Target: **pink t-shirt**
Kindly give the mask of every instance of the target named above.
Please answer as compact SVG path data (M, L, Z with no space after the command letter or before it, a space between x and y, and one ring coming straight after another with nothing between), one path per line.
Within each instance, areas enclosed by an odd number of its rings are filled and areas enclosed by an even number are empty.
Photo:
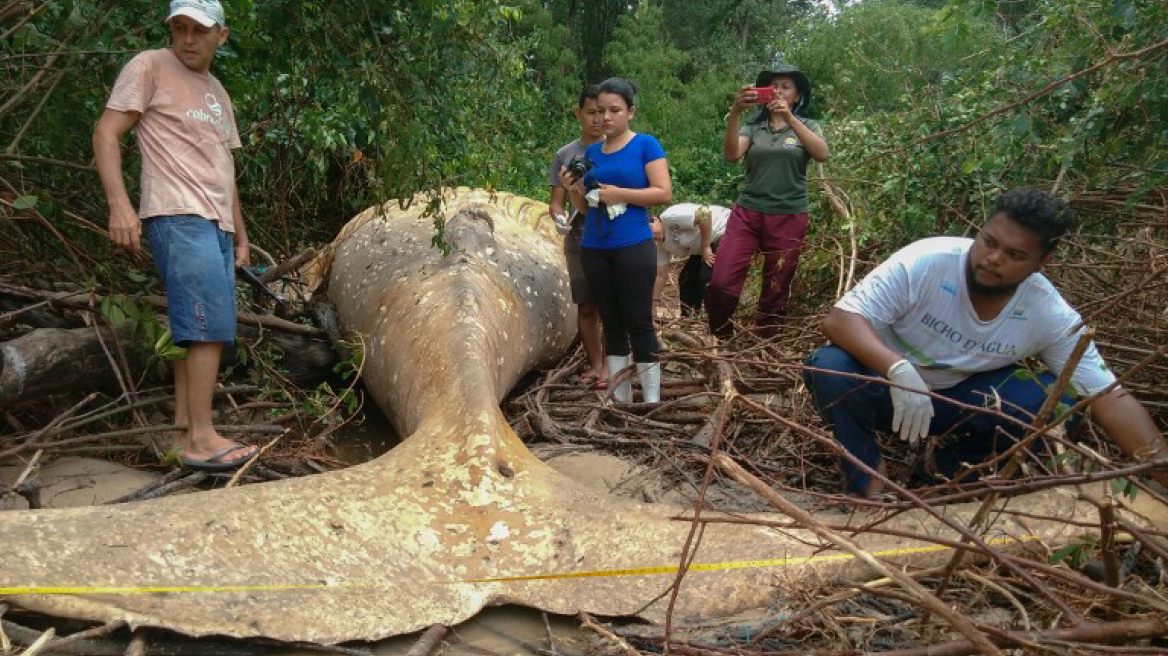
M177 214L193 214L216 220L223 231L233 232L233 210L235 190L234 167L231 149L241 147L230 100L220 82L210 74L191 71L168 48L143 52L133 58L121 71L106 107L114 110L139 112L141 116L134 129L142 156L139 216L143 218Z

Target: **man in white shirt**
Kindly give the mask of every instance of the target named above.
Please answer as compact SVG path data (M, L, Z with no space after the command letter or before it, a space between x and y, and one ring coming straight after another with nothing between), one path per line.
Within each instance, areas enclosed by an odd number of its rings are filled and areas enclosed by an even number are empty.
M682 316L696 315L700 311L711 276L717 244L724 234L731 209L717 205L701 205L693 203L682 203L669 206L659 217L653 216L651 226L657 246L657 273L653 294L654 307L659 309L662 292L667 281L671 261L675 258L684 258L686 262L678 277L678 282Z
M945 435L935 454L937 472L950 479L1007 448L1027 432L1022 427L989 414L973 412L914 391L929 391L967 405L1000 407L1002 413L1030 422L1043 404L1047 388L1067 362L1082 331L1081 319L1039 270L1051 260L1053 249L1075 219L1063 202L1035 188L1018 188L1003 194L975 239L940 237L924 239L903 248L869 274L831 309L822 329L833 344L819 349L807 361L804 377L816 405L843 448L870 467L885 472L875 433L889 430L912 444L929 435ZM1168 458L1168 445L1143 406L1115 382L1092 342L1072 373L1072 392L1079 396L1099 395L1090 404L1094 418L1126 454L1140 460ZM865 496L879 494L882 484L844 460L843 467L849 491ZM1036 355L1050 371L1032 375L1019 361ZM855 375L887 378L892 385L858 380ZM1168 483L1168 470L1153 474L1160 483Z

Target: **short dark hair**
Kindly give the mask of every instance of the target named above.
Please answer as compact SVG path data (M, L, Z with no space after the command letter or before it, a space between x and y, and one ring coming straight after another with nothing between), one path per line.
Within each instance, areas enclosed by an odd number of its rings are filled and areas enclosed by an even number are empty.
M600 92L600 86L595 84L591 84L584 87L581 92L578 99L578 107L582 109L587 99L597 100Z
M603 81L599 86L599 93L611 93L622 96L629 108L634 107L637 92L636 85L630 80L620 77L612 77Z
M1011 220L1038 233L1044 255L1050 254L1065 234L1075 226L1076 222L1075 214L1064 201L1044 191L1031 187L1019 187L1002 193L989 217L1002 213Z

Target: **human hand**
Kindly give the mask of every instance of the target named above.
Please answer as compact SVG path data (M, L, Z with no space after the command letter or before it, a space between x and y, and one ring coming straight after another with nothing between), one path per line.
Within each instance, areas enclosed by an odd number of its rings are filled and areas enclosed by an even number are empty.
M777 95L775 100L767 105L767 106L770 111L778 113L785 120L789 120L792 115L791 109L786 99Z
M665 237L662 223L658 217L651 217L650 227L653 235L653 239L658 242L663 242Z
M234 249L235 266L240 267L248 268L251 266L250 257L250 250L249 243L246 239L235 242Z
M934 412L931 397L917 392L928 392L929 388L913 365L904 358L891 365L886 376L891 382L903 387L890 387L893 409L892 432L898 432L901 439L915 445L920 438L927 436Z
M744 109L754 106L757 102L757 93L752 85L746 85L740 88L731 109L731 113L739 113Z
M715 253L710 247L706 247L702 253L702 259L705 264L710 267L713 267L715 262Z
M578 184L577 178L569 172L566 166L561 166L559 176L560 185L565 189L572 192L574 190L583 193L583 189Z
M141 254L141 221L134 209L127 204L115 207L111 207L109 219L109 231L111 239L115 244L128 250L135 255Z
M623 202L620 197L621 188L611 185L603 184L599 184L599 201L608 205L612 205Z

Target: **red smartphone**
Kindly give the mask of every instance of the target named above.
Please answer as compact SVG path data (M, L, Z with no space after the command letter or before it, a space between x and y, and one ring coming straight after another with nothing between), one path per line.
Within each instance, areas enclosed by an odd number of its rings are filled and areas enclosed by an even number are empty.
M776 89L771 86L767 86L763 87L751 87L757 93L756 104L765 105L774 101L776 97Z

